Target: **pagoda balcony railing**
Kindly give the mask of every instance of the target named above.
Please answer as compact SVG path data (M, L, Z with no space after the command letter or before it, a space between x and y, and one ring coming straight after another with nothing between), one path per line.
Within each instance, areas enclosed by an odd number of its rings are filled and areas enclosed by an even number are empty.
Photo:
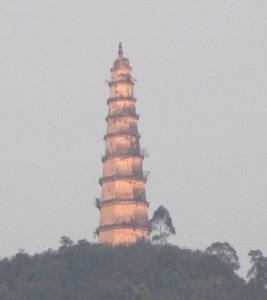
M119 94L115 97L112 97L107 100L107 104L112 103L110 102L121 101L129 101L136 102L136 98L135 98L132 96L125 96L121 94Z

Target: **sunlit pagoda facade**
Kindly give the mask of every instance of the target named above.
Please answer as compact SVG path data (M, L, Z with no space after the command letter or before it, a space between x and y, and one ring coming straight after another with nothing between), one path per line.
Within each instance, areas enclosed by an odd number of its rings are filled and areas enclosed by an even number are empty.
M97 230L99 243L109 243L114 245L135 243L139 239L149 239L148 218L148 203L146 199L145 187L146 181L143 170L142 165L144 154L140 149L140 145L139 141L140 137L137 124L139 117L136 113L134 93L133 91L134 83L131 73L132 69L129 64L129 60L123 56L121 42L119 45L118 58L115 60L111 69L110 95L107 101L108 107L108 116L106 117L107 127L106 135L104 136L105 144L105 154L102 159L103 163L103 176L100 180L100 184L102 188L101 199L98 200L97 205L100 210L100 217L99 226Z

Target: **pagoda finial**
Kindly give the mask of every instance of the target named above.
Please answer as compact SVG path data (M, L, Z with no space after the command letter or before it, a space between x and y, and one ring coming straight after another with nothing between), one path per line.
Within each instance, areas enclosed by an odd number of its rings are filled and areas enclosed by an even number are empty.
M119 46L119 52L118 50L119 57L123 57L122 43L120 41Z

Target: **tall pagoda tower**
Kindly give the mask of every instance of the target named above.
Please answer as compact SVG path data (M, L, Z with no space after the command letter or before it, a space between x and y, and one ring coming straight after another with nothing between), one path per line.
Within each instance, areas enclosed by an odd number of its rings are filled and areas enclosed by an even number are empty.
M130 244L135 242L139 239L149 239L148 218L148 203L146 199L145 187L146 179L143 173L142 164L144 153L141 153L139 141L140 137L137 124L139 117L136 113L135 101L133 90L134 83L131 73L132 69L129 64L129 60L123 56L121 42L119 45L118 58L115 60L111 69L111 81L109 82L110 92L110 96L107 101L108 107L108 116L106 117L107 127L107 131L104 137L105 143L105 154L102 159L103 163L103 176L99 181L102 188L101 198L98 203L100 210L100 219L99 226L97 230L99 243L110 243L116 245L121 243L126 244Z

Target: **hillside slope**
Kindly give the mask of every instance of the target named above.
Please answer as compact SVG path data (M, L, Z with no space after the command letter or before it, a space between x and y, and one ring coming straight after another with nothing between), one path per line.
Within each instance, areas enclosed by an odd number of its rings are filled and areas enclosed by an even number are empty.
M65 244L56 251L51 250L31 256L25 253L21 252L12 258L0 261L0 299L39 300L65 300L70 299L85 300L167 300L261 300L267 300L267 294L264 290L260 291L251 284L247 284L234 273L232 269L220 261L214 256L204 254L199 251L184 250L176 246L167 245L161 248L147 243L140 242L131 246L120 246L114 247L106 245L91 244L84 240L80 240L77 245Z

